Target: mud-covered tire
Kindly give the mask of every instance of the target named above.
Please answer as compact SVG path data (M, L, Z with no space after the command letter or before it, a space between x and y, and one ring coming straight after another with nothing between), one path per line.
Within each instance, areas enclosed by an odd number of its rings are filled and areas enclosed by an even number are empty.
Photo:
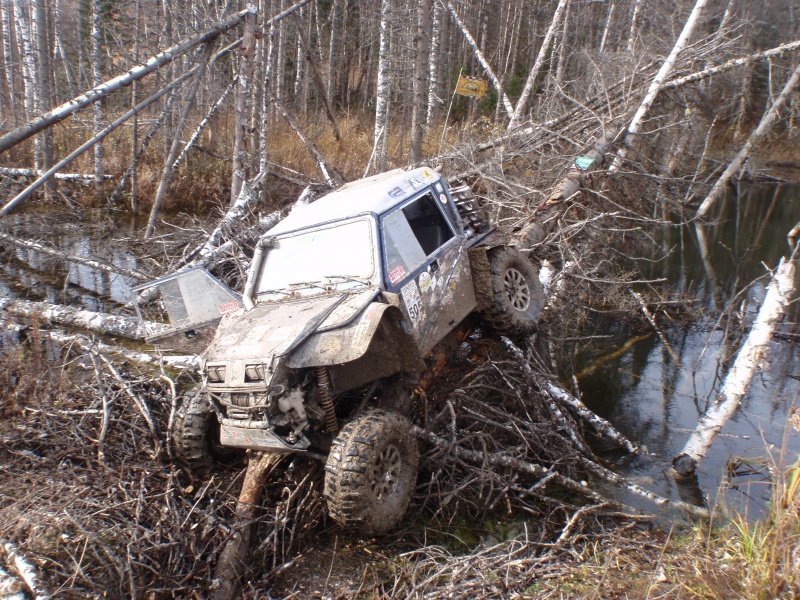
M232 448L223 448L219 443L219 424L204 390L199 390L186 400L177 415L173 425L173 441L176 458L196 475L203 476L208 474L216 461L221 460L228 462L234 461L242 453Z
M489 259L494 303L484 311L483 317L492 328L500 332L515 335L528 335L535 331L544 303L544 296L537 269L519 251L512 247L504 246L493 249L489 254Z
M377 535L389 531L403 519L416 484L419 461L419 452L410 420L396 413L383 410L371 410L349 422L333 441L326 465L324 492L330 516L343 527L354 529L365 535Z

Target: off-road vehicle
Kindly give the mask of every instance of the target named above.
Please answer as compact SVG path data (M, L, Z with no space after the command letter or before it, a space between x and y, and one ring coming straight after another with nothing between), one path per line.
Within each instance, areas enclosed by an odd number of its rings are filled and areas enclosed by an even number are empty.
M510 334L532 333L543 304L537 269L490 226L467 186L451 189L434 169L420 168L408 171L396 170L348 184L314 202L296 209L258 240L241 297L200 268L156 281L138 288L166 312L172 329L148 340L162 346L201 348L203 387L186 404L174 432L178 453L192 468L207 468L215 452L233 449L286 453L308 452L326 456L325 495L331 517L343 525L371 534L385 532L402 520L416 482L419 454L408 411L415 376L425 370L425 358L472 314L478 314L490 327Z

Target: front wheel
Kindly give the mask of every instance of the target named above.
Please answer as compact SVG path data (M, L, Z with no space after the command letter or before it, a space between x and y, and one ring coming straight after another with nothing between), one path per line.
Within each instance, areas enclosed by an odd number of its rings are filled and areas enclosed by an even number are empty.
M382 534L396 526L404 516L416 484L419 459L417 444L410 421L399 414L383 410L373 410L363 414L347 424L333 441L325 469L325 495L330 516L344 527L351 527L366 535Z
M187 466L195 475L204 476L210 472L215 462L236 463L244 454L240 449L220 446L220 428L219 423L207 397L205 390L200 389L185 401L175 420L172 430L175 453L178 460Z
M544 303L544 296L537 269L519 251L512 247L505 246L493 249L489 255L494 303L484 312L484 317L491 326L502 333L517 335L527 335L534 332Z

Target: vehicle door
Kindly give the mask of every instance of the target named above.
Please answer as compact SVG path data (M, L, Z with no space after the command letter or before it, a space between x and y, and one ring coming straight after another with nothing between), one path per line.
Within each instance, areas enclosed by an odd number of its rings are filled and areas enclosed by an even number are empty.
M144 331L146 341L162 350L195 353L201 353L211 341L222 318L226 314L238 311L241 306L240 295L223 284L201 266L183 272L152 281L134 288L134 303Z
M465 237L452 201L440 185L437 189L430 187L383 215L381 221L385 283L388 291L398 294L410 331L422 353L426 353L434 346L476 307L474 292Z

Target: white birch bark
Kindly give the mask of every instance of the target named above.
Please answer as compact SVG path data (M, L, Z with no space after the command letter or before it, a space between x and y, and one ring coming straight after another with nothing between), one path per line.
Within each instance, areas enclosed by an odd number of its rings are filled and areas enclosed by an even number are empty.
M15 177L40 177L45 171L25 168L20 168L0 167L0 176ZM70 173L57 173L53 176L59 180L87 183L94 180L94 174ZM106 180L113 177L110 175L105 175Z
M738 353L733 366L726 376L721 389L714 402L701 419L680 453L673 461L673 466L678 473L684 476L691 475L706 455L716 436L738 409L756 371L761 365L775 327L781 319L794 291L795 264L790 260L781 259L768 288L766 296L748 336Z
M644 0L635 0L633 12L627 46L628 53L633 53L635 43L638 33L638 23L641 10Z
M481 65L497 91L503 106L509 116L514 115L514 108L504 91L500 82L484 55L480 50L474 38L459 17L452 2L447 0L445 6L467 41ZM436 0L442 4L446 0Z
M186 157L197 141L204 130L215 114L219 109L235 86L237 81L236 76L234 79L211 107L204 118L200 122L195 129L191 137L175 160L173 169L177 169Z
M12 68L12 37L11 24L12 22L10 4L11 0L0 0L0 13L2 20L3 33L4 67L4 75L9 93L10 110L14 113L16 120L16 106L17 102L15 84Z
M632 144L642 125L656 97L661 90L664 83L671 72L679 55L685 48L708 0L697 0L695 5L675 45L650 85L645 97L636 112L627 130L624 142L609 170L613 172L618 171L627 153L627 149Z
M442 14L442 8L439 2L434 2L431 30L431 42L429 54L428 73L428 94L426 120L425 122L427 126L432 125L435 118L437 108L445 103L439 96L439 81L438 77L440 62L440 49Z
M29 197L51 177L56 173L121 125L137 112L154 102L162 96L179 85L194 73L194 68L164 87L110 124L98 134L77 148L47 171L35 181L9 201L0 210L0 216L6 215L24 200Z
M607 43L612 21L616 6L616 2L612 0L607 17L605 25L602 36L601 43L599 49L599 53L604 54Z
M110 273L113 275L123 275L138 281L146 280L148 277L142 273L121 267L110 265L100 261L74 255L66 254L61 250L48 247L39 243L14 237L4 232L0 232L0 241L8 243L18 247L49 255L65 261L88 266L94 269Z
M115 77L42 115L37 117L8 133L0 137L0 153L56 123L61 121L77 111L151 73L199 45L217 37L240 22L250 12L249 8L227 18L204 32L179 43L129 70L125 73ZM233 49L241 42L236 42L228 48Z
M16 545L10 542L4 542L3 547L8 558L13 564L33 596L33 600L48 600L51 596L48 590L41 582L38 573L35 568L28 559L24 556Z
M235 202L246 178L247 152L247 130L250 119L250 111L252 110L250 85L253 72L253 57L255 49L255 6L251 4L247 7L251 9L245 20L244 34L238 72L236 109L231 190L231 205Z
M36 110L35 83L35 76L36 68L33 53L28 20L23 7L22 0L13 0L14 4L16 29L18 38L20 42L20 46L22 58L24 93L24 103L26 111L26 118L34 115Z
M738 66L746 65L759 60L762 60L781 55L787 52L800 48L800 39L765 51L731 60L719 65L701 70L679 78L674 79L664 84L663 89L675 89L691 83L705 79L717 74L728 71Z
M756 128L751 134L745 144L717 181L712 189L704 200L696 213L695 218L701 218L706 215L717 200L723 193L732 176L737 173L748 157L752 148L760 142L768 132L778 116L779 109L784 106L789 98L800 82L800 62L796 68L773 105L767 110Z
M101 0L92 0L91 56L92 84L96 89L102 82L102 57L101 53L102 35L101 27L102 13ZM94 145L94 170L97 193L100 194L103 177L103 146L101 142ZM94 102L93 111L93 123L94 135L96 136L103 130L104 112L102 99Z
M525 109L537 78L543 66L556 32L569 0L559 0L552 20L549 26L534 64L529 73L521 95L513 112L508 126L508 130L515 128L518 124L522 114Z
M392 8L392 0L382 0L381 7L379 57L376 96L376 109L373 150L376 167L379 172L385 170L387 159L387 146L386 142L389 118L389 104L391 89L391 78L390 74L391 62L390 50Z
M563 20L563 26L559 48L555 82L558 89L561 86L563 82L564 73L566 68L567 54L568 31L570 18L570 11L571 5L568 0L567 3Z
M35 317L64 326L75 326L112 336L117 336L135 340L144 340L144 332L141 323L137 318L114 315L79 309L73 307L42 302L38 302L0 297L0 310L12 315L20 317ZM170 327L164 323L146 322L146 329L149 335L155 335L168 332Z
M35 0L32 14L35 15L36 49L37 81L37 112L49 111L51 107L51 67L47 15L45 0ZM53 163L53 131L49 129L42 132L40 137L41 159L41 165L44 170L51 168ZM45 189L48 198L52 198L57 191L56 180L52 177L46 184Z

